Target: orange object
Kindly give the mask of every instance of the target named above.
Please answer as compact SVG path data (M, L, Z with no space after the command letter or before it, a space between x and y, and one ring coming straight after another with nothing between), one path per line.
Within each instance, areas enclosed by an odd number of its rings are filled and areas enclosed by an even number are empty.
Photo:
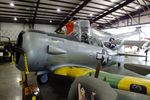
M74 26L74 22L73 21L69 21L65 26L66 26L66 35L69 35L67 36L71 35L72 31L73 33Z

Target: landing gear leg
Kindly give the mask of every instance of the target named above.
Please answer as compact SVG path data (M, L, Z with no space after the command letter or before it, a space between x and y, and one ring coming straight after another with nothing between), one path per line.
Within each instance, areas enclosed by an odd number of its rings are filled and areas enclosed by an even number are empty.
M118 68L120 68L121 64L122 63L118 63Z
M150 50L147 50L145 51L146 55L145 60L147 63L148 51Z

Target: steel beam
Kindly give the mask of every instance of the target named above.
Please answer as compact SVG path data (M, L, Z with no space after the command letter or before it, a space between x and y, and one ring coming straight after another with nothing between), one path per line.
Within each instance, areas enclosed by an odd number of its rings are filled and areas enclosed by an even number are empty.
M111 10L107 11L101 15L101 14L95 18L91 20L91 23L96 21L101 18L109 14L110 14L115 11L125 6L134 1L135 0L127 0L123 2L116 7L112 8Z
M16 21L12 20L13 18L14 17L10 17L0 16L0 22L4 22L13 23L29 23L24 19L26 18L20 18ZM49 20L41 19L36 19L35 25L36 24L49 24L58 25L58 23L62 20L56 20L52 22L54 23L49 23ZM30 22L30 19L29 20Z
M55 30L56 32L62 28L71 18L72 17L77 13L91 1L92 0L85 0L81 3L83 4L79 4L81 5L79 6L69 15L68 14L68 18L67 16L64 21L61 23L60 23L59 27Z
M38 8L39 8L40 0L38 0L37 3L36 8L33 19L32 24L32 28L34 28L34 26L37 14Z
M134 17L134 16L143 12L143 9L145 9L145 11L149 11L148 10L146 6L142 9L143 8L136 10L138 11L132 12L129 14ZM117 19L122 20L129 19L131 17L129 16L126 14L126 15L119 18ZM102 25L104 26L111 26L107 23L105 24ZM111 20L111 23L115 23L116 21L117 20L113 20L112 22ZM150 5L147 6L150 7Z

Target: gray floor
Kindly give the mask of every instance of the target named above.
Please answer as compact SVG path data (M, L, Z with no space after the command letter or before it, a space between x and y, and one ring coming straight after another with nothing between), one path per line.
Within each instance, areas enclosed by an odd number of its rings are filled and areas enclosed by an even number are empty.
M19 70L17 70L15 66L11 64L3 64L5 65L0 65L0 100L21 100L22 98L22 90L20 84L19 86L19 82L21 79L21 75Z
M18 69L16 69L14 65L6 64L4 65L0 65L0 100L21 100L22 98L22 90L20 85L19 84L20 77L21 75ZM67 95L72 81L70 78L63 77L50 75L50 80L48 84L44 85L39 85L40 90L43 98L45 100L65 100L67 99ZM126 91L120 90L115 89L115 90L118 94L118 99L116 100L150 100L150 96L140 94ZM113 73L125 75L127 75L141 77L146 77L141 75L140 75L128 70L124 69L124 67L119 67L121 68L116 67L116 65L114 65L114 66L103 69L104 70L108 72ZM36 77L34 73L32 73L29 75L29 79L30 83L36 83ZM131 58L130 57L130 61L134 62L135 61L136 63L135 59ZM126 60L128 60L127 58Z

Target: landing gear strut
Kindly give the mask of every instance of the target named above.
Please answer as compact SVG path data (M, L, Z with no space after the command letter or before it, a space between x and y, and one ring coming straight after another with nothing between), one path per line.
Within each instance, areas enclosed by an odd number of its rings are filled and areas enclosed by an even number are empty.
M146 55L145 61L147 62L148 51L150 51L148 49L145 51Z
M118 63L118 69L121 65L121 63Z

